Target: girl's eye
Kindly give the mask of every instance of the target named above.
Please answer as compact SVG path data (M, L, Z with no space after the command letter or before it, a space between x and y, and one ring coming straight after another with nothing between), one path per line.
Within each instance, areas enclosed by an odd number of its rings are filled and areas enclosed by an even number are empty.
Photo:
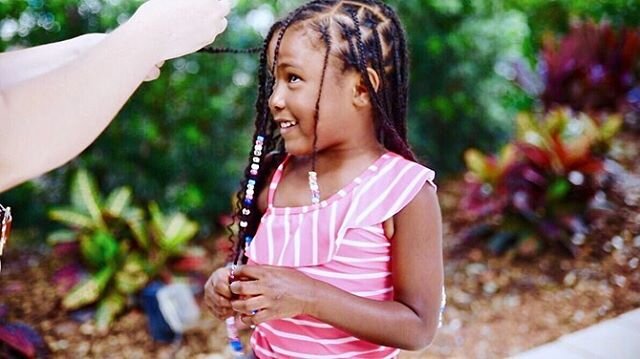
M295 83L300 81L301 79L301 78L293 74L290 74L289 77L289 83Z

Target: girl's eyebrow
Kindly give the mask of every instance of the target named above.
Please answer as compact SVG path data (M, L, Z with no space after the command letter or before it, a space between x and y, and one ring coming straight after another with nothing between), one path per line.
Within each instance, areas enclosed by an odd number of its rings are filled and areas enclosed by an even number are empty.
M283 62L278 62L278 68L294 67L295 68L302 68L300 65L294 62L291 62L285 61Z

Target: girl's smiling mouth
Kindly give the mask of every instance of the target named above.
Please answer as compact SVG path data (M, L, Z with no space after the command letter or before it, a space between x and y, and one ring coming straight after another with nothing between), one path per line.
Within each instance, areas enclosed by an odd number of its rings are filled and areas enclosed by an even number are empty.
M298 125L298 121L279 120L278 123L280 130L281 135L283 135L291 130Z

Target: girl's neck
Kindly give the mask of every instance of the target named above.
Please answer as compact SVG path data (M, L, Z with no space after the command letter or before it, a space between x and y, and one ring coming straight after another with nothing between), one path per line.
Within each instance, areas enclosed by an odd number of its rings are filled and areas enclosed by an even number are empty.
M346 166L350 166L361 167L357 164L367 165L373 162L387 151L380 143L377 142L368 146L363 146L325 149L318 152L316 156L316 170L319 174L328 173ZM301 166L311 168L312 156L295 156L293 159L296 164L296 167Z

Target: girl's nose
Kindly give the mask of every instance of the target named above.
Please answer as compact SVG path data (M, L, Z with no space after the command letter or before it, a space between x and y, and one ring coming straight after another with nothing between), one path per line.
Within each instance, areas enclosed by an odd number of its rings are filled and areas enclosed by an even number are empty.
M272 113L276 113L284 109L285 108L285 104L284 97L282 93L282 91L279 91L279 87L277 83L276 83L274 87L273 91L269 99L269 107Z

